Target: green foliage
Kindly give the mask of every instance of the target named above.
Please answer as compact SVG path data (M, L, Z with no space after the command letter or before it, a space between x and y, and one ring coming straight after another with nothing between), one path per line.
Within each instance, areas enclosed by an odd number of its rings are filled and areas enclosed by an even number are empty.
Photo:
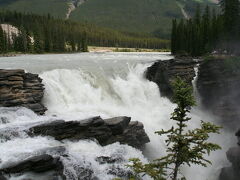
M171 29L171 18L183 18L182 13L180 9L177 5L175 0L120 0L122 1L116 0L89 0L76 9L71 15L70 18L76 21L84 21L92 23L97 25L114 29L122 31L147 33L158 32L158 36L161 38L165 38L169 37L169 33Z
M174 126L168 130L161 130L156 132L159 136L166 135L167 137L166 141L167 149L167 156L157 159L152 162L148 164L144 164L138 159L131 159L132 165L129 166L139 175L146 174L156 180L164 180L169 179L175 180L179 179L180 168L182 165L186 165L191 166L191 164L195 164L200 165L205 167L212 162L204 157L204 155L216 150L221 149L219 145L209 142L208 143L209 134L214 133L219 133L220 127L208 122L201 121L201 127L191 130L187 130L187 123L192 119L188 115L190 107L195 106L195 101L193 95L191 86L190 86L179 78L177 78L172 84L174 88L174 101L177 105L172 115L171 119L176 122L176 126ZM185 179L183 176L181 179Z
M11 11L16 11L24 13L34 13L40 15L44 15L51 14L51 16L53 16L57 18L65 18L68 6L68 0L0 0L0 7Z
M209 53L215 50L221 52L226 51L230 54L231 53L239 53L240 31L240 4L239 0L221 0L222 14L217 15L215 10L210 10L209 6L206 7L202 14L200 8L198 5L194 18L187 20L178 22L174 21L172 26L176 30L172 32L172 37L177 37L172 39L172 53L177 54L180 52L184 51L193 56L200 56L204 54Z
M20 30L20 35L13 38L13 44L8 39L7 44L8 48L4 48L6 52L16 51L19 52L38 53L53 52L59 53L66 52L87 52L88 50L87 45L98 46L124 47L139 48L164 49L169 48L169 41L156 38L149 37L143 36L138 36L134 34L121 33L117 31L112 30L98 27L93 25L85 24L78 23L66 20L56 19L48 15L46 16L42 16L31 14L27 14L8 11L0 11L0 24L10 24L16 27ZM7 35L2 33L1 33L2 39ZM31 42L31 38L33 38L35 42ZM3 43L3 40L0 40L0 43Z
M95 24L98 26L114 29L123 32L145 33L153 35L160 38L168 39L170 38L171 24L171 19L176 18L176 19L183 18L183 13L176 2L180 2L182 6L188 14L192 15L195 11L195 4L212 4L205 0L135 0L88 0L75 9L70 15L70 19L81 23L86 22ZM5 9L42 15L51 14L52 17L65 19L70 0L0 0L0 7ZM214 3L212 6L216 6Z

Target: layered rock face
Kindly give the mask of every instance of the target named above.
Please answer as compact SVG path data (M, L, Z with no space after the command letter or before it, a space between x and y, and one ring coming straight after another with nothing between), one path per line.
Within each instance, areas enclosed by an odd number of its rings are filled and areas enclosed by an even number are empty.
M47 110L46 109L41 102L42 99L44 94L44 88L42 82L42 80L38 75L29 73L25 73L24 70L6 70L0 69L0 106L5 107L9 107L22 106L30 109L39 114L43 114Z
M197 89L201 98L202 107L206 109L219 118L224 125L238 128L238 124L240 116L240 82L240 61L236 60L226 59L218 59L214 58L207 61L200 62L199 71L197 82ZM178 76L183 79L191 85L192 85L192 81L195 75L194 68L196 62L195 62L189 58L177 58L167 61L161 61L155 62L152 66L147 69L146 75L147 79L156 83L159 87L161 95L169 98L170 100L172 97L172 92L171 81Z
M237 60L223 59L213 59L203 62L200 66L199 71L199 75L197 83L197 87L200 95L201 96L202 106L207 109L216 116L218 116L221 120L224 125L228 125L230 127L239 128L240 108L240 69L239 71L240 64Z
M179 77L185 80L188 84L192 85L192 81L195 75L194 67L196 63L192 58L188 58L187 57L183 58L177 58L165 61L159 61L155 62L152 66L147 69L146 74L146 78L151 81L155 82L158 86L160 90L161 95L164 96L168 97L170 99L172 98L173 92L172 88L171 83L176 77Z
M46 136L51 136L58 140L71 139L69 140L91 139L95 139L102 145L106 145L111 144L116 142L120 142L122 144L127 144L134 147L139 148L143 146L146 143L150 142L149 138L145 131L142 123L135 121L130 122L131 118L129 117L118 117L104 120L100 117L96 117L85 120L79 121L70 121L58 120L51 122L41 124L31 128L26 132L31 136L39 136L37 135Z

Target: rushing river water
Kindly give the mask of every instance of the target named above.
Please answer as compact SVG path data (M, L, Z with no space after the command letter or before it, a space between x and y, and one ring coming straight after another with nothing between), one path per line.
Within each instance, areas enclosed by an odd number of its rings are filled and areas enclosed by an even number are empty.
M30 55L4 58L0 58L0 68L11 69L21 68L29 72L40 74L45 86L45 91L44 104L48 109L46 116L38 116L28 109L22 108L0 108L0 118L6 119L10 123L4 124L0 124L0 134L6 136L11 140L0 139L0 167L12 162L21 160L34 154L38 154L45 148L60 146L65 146L70 154L70 158L63 160L65 167L65 173L69 179L77 179L78 173L76 167L84 167L91 168L94 172L95 176L102 180L109 180L115 177L108 174L109 165L101 165L94 159L99 156L119 156L123 157L125 161L117 165L124 168L129 158L138 157L145 162L151 159L164 155L166 147L163 139L154 134L155 131L171 127L170 115L173 110L175 105L166 98L161 97L158 88L156 84L145 79L144 74L146 68L150 66L152 62L159 59L166 60L172 58L169 54L157 53L83 53L81 54L36 55ZM134 120L140 121L144 124L146 132L149 136L151 141L142 152L126 145L121 145L117 143L103 147L92 141L83 141L73 142L69 141L59 142L49 137L29 137L24 132L25 128L43 121L50 121L55 119L74 120L78 120L99 115L104 118L120 116L130 116ZM206 168L195 166L188 168L183 168L183 172L189 180L214 180L217 178L220 168L226 163L225 152L230 143L230 137L226 134L214 137L211 139L223 145L223 150L213 153L209 158L213 161L213 165ZM201 119L214 122L214 118L195 108L191 112L192 121L189 127L197 127ZM27 177L34 177L33 179L43 180L43 178L34 174L25 174L11 179L19 179Z

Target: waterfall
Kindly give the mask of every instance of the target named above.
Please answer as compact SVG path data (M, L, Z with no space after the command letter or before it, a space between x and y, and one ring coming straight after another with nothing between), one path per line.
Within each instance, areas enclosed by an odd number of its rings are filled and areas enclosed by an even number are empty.
M45 92L44 103L48 110L45 116L38 116L28 109L24 108L0 108L0 119L5 121L0 121L0 137L7 137L1 138L0 145L1 149L0 156L0 167L15 161L19 161L33 154L40 154L44 149L53 147L64 146L69 154L69 158L61 157L65 167L64 172L69 179L76 179L79 169L83 167L91 169L96 177L102 180L110 180L115 177L107 173L111 165L100 164L96 161L96 157L103 156L120 157L124 160L115 164L120 168L125 168L129 158L139 157L145 163L151 160L165 155L166 145L165 147L164 137L160 137L153 132L162 129L167 129L174 125L170 118L171 114L176 106L166 98L162 97L156 84L145 79L144 74L146 70L152 63L148 61L147 62L135 61L131 63L121 60L127 57L126 53L119 62L111 59L111 65L109 59L98 62L95 59L91 65L85 66L90 61L78 61L78 56L73 56L73 61L68 60L68 65L72 68L63 68L65 64L57 65L62 67L49 68L46 64L46 70L38 70L45 86ZM127 145L121 145L118 143L102 147L93 141L85 141L81 140L77 142L65 141L61 142L57 141L50 137L30 137L24 133L24 129L45 121L50 121L58 119L71 120L79 120L99 115L103 118L122 116L131 116L133 121L139 121L143 123L146 131L150 138L151 142L146 145L142 152ZM222 151L214 152L210 157L214 165L207 168L197 166L185 167L182 170L188 179L201 180L216 180L219 169L226 163L224 152L225 146ZM214 122L214 118L200 110L197 107L192 109L190 116L193 118L188 128L197 128L201 120ZM224 141L229 141L230 137L227 133L221 136L211 137L222 145ZM33 174L25 174L17 178L22 178L33 177L37 179ZM195 84L197 79L197 75L193 83Z

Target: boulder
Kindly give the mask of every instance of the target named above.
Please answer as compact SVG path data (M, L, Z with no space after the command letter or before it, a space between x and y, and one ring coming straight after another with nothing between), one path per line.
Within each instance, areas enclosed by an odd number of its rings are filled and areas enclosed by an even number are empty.
M115 142L119 142L122 144L127 144L134 147L139 148L140 148L145 144L149 142L150 142L150 140L144 129L144 127L142 123L137 121L133 121L129 123L128 127L124 130L123 134L118 135L110 137L110 138L107 142L107 144L110 144Z
M29 73L25 73L24 70L19 69L9 70L0 69L0 107L9 107L22 106L30 109L39 114L43 114L47 110L41 102L42 99L44 94L44 88L42 82L42 80L38 75Z
M111 130L113 135L122 134L129 124L129 123L131 119L130 117L118 117L114 118L106 119L104 120L106 124Z
M158 85L161 95L170 98L168 99L172 99L173 91L171 84L172 81L178 76L183 79L189 84L192 85L192 79L193 81L195 75L194 66L196 65L196 61L189 57L185 57L183 58L177 58L169 60L162 61L158 61L148 68L146 72L146 78L151 81L155 82Z
M101 157L97 157L95 160L98 162L100 163L98 164L112 164L118 162L118 163L123 161L124 160L120 157L115 157L103 156L99 156Z
M136 121L134 122L130 122L131 117L118 117L104 120L100 117L95 117L84 120L78 121L71 121L57 120L49 122L45 122L39 125L31 127L27 132L30 136L36 136L40 135L45 136L51 136L58 140L71 139L69 140L90 139L95 139L102 145L106 145L111 144L116 142L120 142L122 144L127 144L131 146L139 148L150 141L145 131L142 123Z
M62 179L62 180L66 179L66 178L63 172L64 170L64 168L62 162L60 161L60 157L54 157L50 155L46 154L42 154L40 155L34 156L24 160L11 165L0 169L0 172L4 178L7 177L11 177L12 174L22 174L28 172L39 173L52 172L51 174L47 175L46 179ZM1 180L1 175L0 178Z
M51 136L55 138L57 140L69 139L73 140L86 139L90 139L92 138L97 139L100 144L102 144L108 140L108 139L112 134L111 130L106 125L103 120L99 117L94 117L89 119L81 121L71 121L57 120L52 122L44 123L40 125L32 127L28 133L29 135L33 136L40 135L47 136Z
M18 173L23 172L33 172L40 173L54 170L59 169L63 169L63 167L59 159L60 158L54 158L50 155L44 154L43 155L35 156L25 160L21 162L10 166L5 168L0 169L0 171L6 174Z

